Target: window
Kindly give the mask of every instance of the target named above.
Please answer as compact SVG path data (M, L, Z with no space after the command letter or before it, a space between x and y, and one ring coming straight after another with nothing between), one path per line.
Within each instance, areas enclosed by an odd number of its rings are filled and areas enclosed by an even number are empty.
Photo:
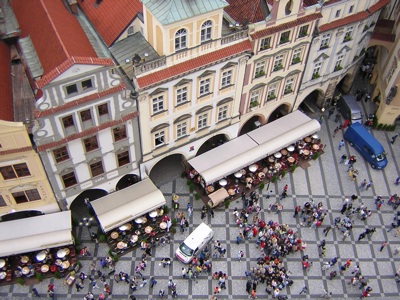
M329 34L324 34L323 36L322 34L320 49L324 49L329 47L329 44L331 35Z
M198 129L202 129L207 127L207 121L208 117L207 114L201 114L203 115L199 115L198 120Z
M228 105L225 105L218 108L218 121L221 121L227 119Z
M349 13L353 13L354 7L354 5L351 5L349 9Z
M228 70L230 71L226 71L222 73L222 82L221 84L222 88L226 87L230 85L231 85L232 75L232 70Z
M343 41L343 42L347 42L347 41L351 40L352 36L352 34L354 27L352 26L348 28L347 27L346 31Z
M109 112L107 103L103 104L102 104L97 107L98 109L99 116L107 116L108 118Z
M200 87L199 94L200 92L200 97L203 96L204 96L210 93L210 79L208 78L206 79L204 79L200 81Z
M4 180L12 179L16 178L29 176L31 175L26 163L22 163L18 164L0 167L0 173L1 173Z
M337 10L335 16L335 18L339 18L341 13L341 10Z
M312 75L312 79L315 79L320 77L320 72L322 64L322 62L318 62L316 63L315 63Z
M203 23L201 27L201 42L205 42L206 41L211 40L212 23L211 21L207 21Z
M77 184L77 179L76 181L75 173L73 172L71 172L61 176L65 189L66 188L70 187Z
M300 26L299 35L298 33L298 38L304 37L307 36L308 32L309 25L305 25L301 27Z
M104 173L104 171L102 161L98 161L100 162L97 162L90 164L90 168L92 176L93 177L95 177Z
M176 134L177 138L181 138L186 136L187 134L187 124L188 123L185 122L177 124L176 129Z
M127 35L131 35L134 34L134 26L129 26L127 31Z
M96 136L92 136L94 137L90 137L83 140L86 153L91 151L99 148L97 138Z
M292 92L293 92L293 90L294 78L291 78L287 80L284 88L284 94L288 94Z
M301 57L302 49L300 48L298 48L293 51L292 62L292 64L295 64L300 62L301 61Z
M154 137L155 145L156 147L164 144L165 142L165 131L160 131L156 133L155 132Z
M12 193L12 194L17 204L25 203L27 202L39 200L41 199L39 192L38 193L37 189L33 189L29 190L23 191Z
M71 127L75 128L73 117L72 115L68 116L67 116L63 118L62 119L63 125L65 129L71 128Z
M64 146L53 150L53 154L54 158L57 163L67 160L70 158L68 153L67 148L68 147Z
M4 199L3 196L0 195L0 207L8 206L7 205L7 204Z
M82 90L84 91L88 89L90 89L94 86L92 86L92 82L91 79L87 79L87 80L82 81L81 86L82 84Z
M277 56L276 55L274 62L273 70L276 71L282 69L283 69L283 61L284 55L282 54Z
M283 44L289 42L290 32L291 31L285 31L287 32L283 32L280 37L280 41L279 44Z
M163 96L160 96L152 99L152 104L153 114L161 112L165 109L164 108Z
M339 55L335 64L334 72L335 71L337 71L342 69L342 64L344 57L344 55Z
M255 68L255 76L253 77L257 78L265 75L265 61L260 61L262 62L257 62Z
M178 88L177 91L177 105L187 102L188 98L187 100L187 87L181 87L183 88Z
M73 84L65 87L66 89L67 94L68 96L78 93L78 89L76 84Z
M117 156L118 166L120 167L122 166L130 163L129 152L128 150L117 154Z
M270 46L271 42L271 37L267 37L267 38L262 39L260 45L260 50L263 50L268 49L272 46Z
M175 35L175 51L177 51L186 48L186 40L187 32L185 29L181 29L177 31Z
M256 90L251 93L250 100L250 104L249 102L250 107L255 107L259 105L260 90Z
M127 137L126 133L126 129L125 125L124 125L117 127L113 128L114 141L118 141L126 138Z
M89 108L88 110L82 111L80 113L81 118L82 122L89 121L91 121L92 118L91 113Z
M267 101L275 99L276 97L277 84L273 84L269 86L267 94Z

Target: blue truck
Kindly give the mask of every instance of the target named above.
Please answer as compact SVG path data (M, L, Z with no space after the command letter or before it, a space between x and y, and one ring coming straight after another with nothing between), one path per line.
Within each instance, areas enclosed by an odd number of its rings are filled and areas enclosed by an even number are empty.
M355 123L350 125L346 131L344 137L349 143L353 147L371 164L372 168L377 169L381 169L385 168L388 162L386 156L384 149L380 142L374 138L364 126L359 123Z

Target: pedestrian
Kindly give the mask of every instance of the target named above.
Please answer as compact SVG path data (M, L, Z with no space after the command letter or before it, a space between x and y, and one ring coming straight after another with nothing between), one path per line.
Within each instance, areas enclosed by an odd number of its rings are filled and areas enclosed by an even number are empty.
M164 290L160 290L159 293L159 297L163 299L164 299L165 293L165 291Z
M346 211L348 207L347 203L343 203L341 211L341 214L344 214Z
M365 179L360 183L359 187L360 191L362 191L366 188L367 182L367 180Z
M343 154L340 158L339 164L341 164L347 159L347 155L345 154Z
M308 289L307 286L304 286L300 292L299 295L301 295L303 293L307 293Z
M297 217L298 214L301 210L301 206L296 206L294 212L293 218L294 216L294 218Z
M201 219L203 220L206 216L207 211L207 207L205 205L202 207L201 214Z
M339 142L338 147L339 152L344 145L344 140L343 139Z
M334 130L333 133L333 137L335 137L335 136L339 131L340 129L338 125Z
M34 286L32 289L33 294L37 297L40 297L40 295L36 288Z
M368 190L372 185L373 184L372 181L370 181L366 184L365 189L366 190Z
M221 289L219 286L216 286L214 289L214 295L220 293Z
M326 249L325 247L322 247L320 254L320 257L325 257Z
M379 250L381 253L385 247L389 244L386 240L385 242L382 243Z
M325 236L326 237L332 227L330 226L332 225L329 225L323 229L323 232Z
M278 298L280 292L279 288L276 288L274 289L273 298Z
M253 290L251 292L250 298L253 299L257 299L256 292L253 288Z
M329 109L328 114L328 119L330 119L330 118L333 114L335 110L335 107L333 106Z
M394 144L396 140L399 135L400 134L395 134L397 135L392 136L391 141L392 146Z
M156 286L157 282L154 277L153 275L151 278L150 276L150 288L153 288L154 286L155 284Z
M393 254L394 255L396 255L400 253L400 246L396 248Z
M244 256L244 253L241 249L238 253L238 260L241 261L241 260Z
M240 231L237 236L236 241L237 245L239 245L242 241L244 238L242 233Z
M250 294L252 286L251 282L249 281L247 281L246 284L246 291L249 295Z
M78 292L85 287L80 283L78 281L75 286L76 286L76 288L77 292Z
M400 183L400 176L396 178L395 183L397 185L399 185Z
M365 232L364 232L360 234L358 238L358 241L360 241L366 237L366 236Z
M335 123L338 123L340 121L341 117L339 113L338 112L335 116L335 121L334 119Z
M335 270L331 272L330 272L329 276L329 280L331 280L337 276L337 271Z
M318 248L324 248L326 244L326 242L324 238L318 246Z
M193 212L193 208L191 204L189 202L187 205L188 217L192 217L191 216Z

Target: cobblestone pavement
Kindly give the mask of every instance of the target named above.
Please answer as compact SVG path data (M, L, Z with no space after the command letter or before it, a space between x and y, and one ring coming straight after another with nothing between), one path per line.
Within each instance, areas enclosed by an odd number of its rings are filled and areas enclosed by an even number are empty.
M339 151L337 145L343 134L338 133L334 139L332 133L337 124L332 120L323 119L320 135L325 146L325 152L319 159L310 161L311 166L304 170L299 168L292 174L286 175L281 181L268 187L279 194L285 184L289 185L288 197L280 202L285 206L280 214L268 213L266 209L268 205L276 201L277 197L273 196L269 199L262 197L261 204L262 208L261 217L265 220L272 220L287 224L298 232L308 245L304 252L297 252L284 259L285 266L291 273L294 284L289 288L284 289L282 293L292 299L319 299L324 288L333 293L334 299L358 299L361 293L359 289L348 284L351 277L349 270L332 280L328 280L329 275L320 269L324 262L335 256L339 256L342 262L349 258L360 265L362 272L369 280L369 284L373 289L370 299L398 299L400 285L394 279L395 270L400 267L400 257L393 254L395 248L400 247L400 237L395 237L395 230L387 232L394 215L393 209L385 203L379 212L375 209L374 200L375 195L382 195L386 201L390 194L399 193L399 188L393 184L399 173L399 163L396 159L400 154L399 141L392 146L390 140L393 134L380 131L373 131L373 135L382 143L387 152L389 163L384 171L373 170L359 154L347 144ZM247 299L245 272L256 265L256 259L261 255L253 239L238 246L235 242L239 228L235 225L232 215L235 206L241 207L241 200L232 203L228 209L220 208L216 210L214 219L207 215L205 222L211 226L215 232L215 238L228 248L225 258L213 259L213 271L224 271L228 276L227 289L218 294L218 299ZM152 290L148 284L134 292L137 299L157 299L159 289L166 289L168 280L172 279L176 282L179 299L208 299L217 283L209 274L201 274L198 280L189 282L180 276L183 265L175 259L169 268L163 268L160 264L161 259L166 256L173 257L178 244L189 234L187 229L183 234L177 232L173 237L173 243L157 247L143 274L148 278L153 274L158 282ZM339 215L343 200L355 193L360 196L359 202L364 202L373 212L372 216L365 221L356 218L351 236L344 242L339 231L333 229L326 238L326 259L319 258L317 243L323 238L322 230L325 226L333 223L334 218ZM302 226L292 217L294 205L302 205L310 199L322 203L329 212L321 228L317 230ZM194 199L194 194L190 193L184 179L177 178L160 187L170 205L172 193L178 193L182 209L189 201L194 207L193 216L189 218L191 231L201 222L200 213L202 202ZM75 287L64 286L61 279L47 279L35 286L43 298L50 281L55 284L56 299L83 299L84 294L92 289L86 281L84 289L77 293ZM89 264L107 256L108 247L105 243L95 244L91 242L86 228L79 228L79 235L83 244L88 246L94 256L82 258L84 273L89 274ZM32 286L16 285L0 287L0 299L33 299ZM142 251L136 250L120 258L116 265L116 273L123 271L133 275L136 263L140 261ZM357 181L351 181L346 173L347 167L343 164L338 164L340 156L345 153L358 155L355 166L359 173ZM108 299L128 299L130 293L128 284L115 282L112 276L107 279L112 288L112 294ZM370 238L357 242L358 235L368 227L376 227L378 231ZM308 255L314 265L307 271L303 271L300 258L304 254ZM362 179L373 180L373 187L367 191L362 192L357 188ZM259 283L258 298L267 298L263 285ZM245 257L240 263L236 257L239 250L245 251ZM383 241L389 241L389 245L380 253L379 248ZM309 289L309 293L298 295L305 284ZM94 288L93 292L96 298L101 290ZM368 104L360 103L364 110Z

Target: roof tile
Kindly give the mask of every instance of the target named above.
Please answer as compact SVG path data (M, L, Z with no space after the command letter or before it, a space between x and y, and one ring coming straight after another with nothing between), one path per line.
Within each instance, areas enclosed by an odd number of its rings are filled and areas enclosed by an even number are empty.
M167 80L176 76L205 66L224 58L238 54L246 51L250 51L252 48L250 41L247 40L222 49L203 55L181 63L172 66L150 74L144 76L137 79L139 90L150 86L156 83Z
M267 28L254 33L255 34L251 34L252 39L259 39L275 33L289 29L315 20L319 18L322 18L322 14L318 13L314 13L297 19L297 20L289 22L287 22L283 24Z
M245 19L250 23L255 23L264 20L265 18L260 5L261 0L226 0L230 5L224 8L225 12L229 15L236 21L242 24Z
M371 14L375 13L377 11L382 8L390 2L390 0L380 0L380 1L370 7L368 10Z
M0 107L1 105L0 114L0 120L10 121L14 121L13 114L13 101L12 97L11 74L10 50L8 45L0 39L0 79L1 77L0 84Z
M96 5L91 1L78 1L79 5L105 43L110 47L132 21L137 14L143 12L143 6L140 0L103 0L100 4Z
M364 19L368 17L369 15L366 11L362 11L344 18L322 25L319 28L319 32L323 32L347 25L357 22Z

